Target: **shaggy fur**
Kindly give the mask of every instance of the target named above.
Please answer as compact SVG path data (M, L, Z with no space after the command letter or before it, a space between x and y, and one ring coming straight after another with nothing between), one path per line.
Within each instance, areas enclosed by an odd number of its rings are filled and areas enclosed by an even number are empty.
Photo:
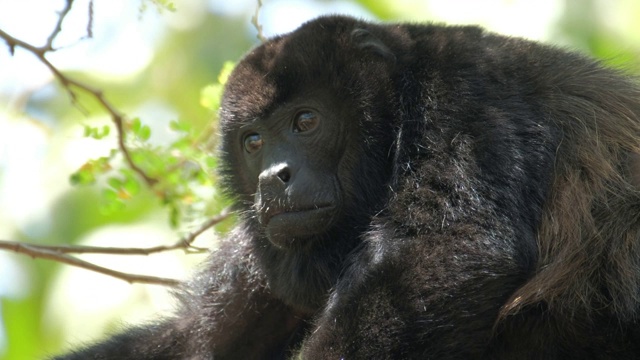
M242 219L183 294L183 307L173 316L126 332L61 359L254 359L295 357L305 359L640 359L640 88L630 77L583 56L534 42L488 33L477 27L368 23L344 17L324 17L307 23L293 33L269 40L250 52L236 67L226 87L221 113L222 151L224 186L235 200ZM309 162L332 168L342 206L330 228L305 240L291 238L291 247L275 246L258 220L264 210L254 205L263 190L257 175L268 160L248 161L241 142L242 129L264 125L284 108L310 104L331 113L339 131L335 132L337 155L313 148L300 150Z

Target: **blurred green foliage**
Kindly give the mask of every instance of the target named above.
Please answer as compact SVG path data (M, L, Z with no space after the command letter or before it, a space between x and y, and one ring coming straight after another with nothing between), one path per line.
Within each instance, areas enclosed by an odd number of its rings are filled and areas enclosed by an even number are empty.
M30 225L34 228L47 228L46 233L17 232L11 239L35 243L54 244L73 244L97 229L110 224L133 224L158 213L176 229L175 241L211 216L218 213L229 204L215 189L216 112L219 105L221 82L228 74L233 63L227 61L237 59L256 42L242 17L228 18L208 13L197 25L182 29L167 28L149 66L135 76L122 79L106 79L99 75L77 71L66 71L67 75L102 90L110 102L127 115L134 114L137 108L148 103L160 103L179 115L164 127L153 126L155 118L133 117L125 124L126 134L125 141L135 164L156 181L151 187L126 165L115 141L115 126L105 120L106 113L96 101L87 94L79 91L77 99L80 109L73 105L64 89L54 82L56 91L46 97L32 96L26 105L25 113L44 114L55 121L49 130L56 136L65 137L68 129L78 129L79 135L112 146L106 157L90 158L76 172L64 174L74 186L59 196L50 211L51 219ZM4 353L0 351L0 359L35 359L58 352L70 341L59 329L65 324L46 323L45 315L53 282L63 265L51 261L35 260L17 255L12 256L28 276L28 296L3 296L0 300L5 338ZM232 223L228 221L217 228L224 232ZM218 80L221 68L225 75ZM202 89L219 89L216 93ZM153 141L157 134L162 139ZM119 322L114 316L113 325Z
M161 204L168 208L170 225L175 229L179 226L188 212L190 217L205 219L216 214L224 202L221 198L211 196L207 191L196 191L215 187L215 169L217 162L214 156L214 132L223 86L233 68L233 62L227 61L224 65L217 82L203 88L200 101L202 105L212 111L211 125L204 129L196 129L192 122L181 120L174 120L169 123L169 130L175 139L168 144L156 145L149 142L152 134L152 129L139 118L124 122L122 135L126 150L119 148L112 150L108 156L89 160L70 176L70 180L73 185L94 185L101 178L105 180L101 190L100 208L103 213L108 214L123 210L127 202L132 201L143 191L147 191L159 198ZM111 127L107 125L96 127L84 125L84 136L99 140L109 136ZM122 159L128 157L135 167ZM190 210L197 209L201 209L197 214ZM203 204L199 208L194 204Z
M223 86L236 60L256 42L246 15L227 17L204 11L201 21L186 27L167 27L149 65L136 75L122 79L109 79L89 72L69 71L68 75L104 91L108 99L131 118L125 124L125 141L134 163L154 181L150 184L128 166L114 139L116 131L113 124L104 121L106 114L98 103L88 95L80 93L77 102L83 107L81 112L71 104L65 91L58 84L51 96L32 96L26 105L25 113L47 114L50 121L50 132L64 135L66 129L78 129L79 135L98 142L112 144L112 150L100 157L90 158L73 174L65 174L75 186L59 196L50 210L51 218L46 222L32 224L33 229L44 228L44 232L18 231L12 240L49 244L63 244L76 243L89 233L109 224L132 224L160 213L180 235L228 205L216 190L216 115ZM51 262L15 256L15 260L29 276L28 295L14 297L3 296L0 302L6 342L4 354L0 353L0 359L31 359L57 352L73 339L63 336L64 324L45 322L45 315L54 280L58 276L62 265ZM640 73L640 44L627 41L640 37L623 38L609 25L616 20L599 11L594 0L576 2L566 0L564 11L552 30L560 42ZM430 13L417 14L410 1L355 1L379 19L392 20L420 17L429 20ZM155 119L135 116L136 110L148 103L162 104L179 115L164 129L155 128ZM635 1L623 1L635 17L625 29L632 34L640 34L640 8ZM181 3L162 0L151 0L152 4L169 11L181 12ZM224 232L231 224L226 222L218 231ZM93 319L87 319L87 327L91 327ZM148 2L141 2L143 9Z

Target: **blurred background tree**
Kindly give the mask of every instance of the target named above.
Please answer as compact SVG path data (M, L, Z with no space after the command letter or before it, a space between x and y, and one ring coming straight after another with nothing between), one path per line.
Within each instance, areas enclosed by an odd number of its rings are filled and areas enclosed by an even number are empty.
M79 91L75 103L49 70L31 54L20 48L0 48L0 239L47 245L75 244L119 247L147 247L172 244L199 228L227 205L215 187L216 98L226 61L234 61L258 42L251 19L256 9L256 0L176 0L171 3L158 0L76 0L67 16L48 59L67 76L103 91L105 98L126 116L126 140L135 161L153 181L153 185L126 166L126 160L118 150L118 134L109 113L89 94ZM640 75L640 2L633 0L606 1L602 0L455 0L451 1L371 0L265 0L258 17L266 37L285 32L316 16L335 12L372 20L393 21L432 21L459 24L479 24L498 32L573 48ZM92 340L129 322L142 321L155 313L171 310L172 300L168 287L127 282L111 277L47 260L31 259L8 250L0 253L0 359L33 359L60 352L72 343ZM0 0L0 30L39 47L46 42L67 0ZM184 280L205 254L188 254L181 250L144 256L84 255L80 258L120 271ZM232 223L229 219L196 238L196 247L212 248Z

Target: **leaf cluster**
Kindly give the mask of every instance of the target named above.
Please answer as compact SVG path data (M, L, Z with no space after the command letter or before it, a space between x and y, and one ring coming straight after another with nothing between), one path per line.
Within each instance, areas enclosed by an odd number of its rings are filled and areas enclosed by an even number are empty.
M143 193L149 193L158 198L162 205L168 209L170 224L176 228L188 218L212 216L224 205L215 190L217 160L213 153L216 115L211 123L206 129L200 128L187 121L175 120L170 122L169 128L174 140L165 145L159 145L152 142L152 129L139 118L124 121L122 136L125 147L112 149L108 156L89 160L70 176L70 182L75 186L98 185L101 189L100 209L104 214L111 214L123 210L128 202ZM219 108L222 90L234 64L225 63L216 83L208 85L202 89L200 103L216 114ZM96 127L84 125L84 136L99 141L110 141L111 126L107 125ZM123 160L127 155L137 168L133 169Z

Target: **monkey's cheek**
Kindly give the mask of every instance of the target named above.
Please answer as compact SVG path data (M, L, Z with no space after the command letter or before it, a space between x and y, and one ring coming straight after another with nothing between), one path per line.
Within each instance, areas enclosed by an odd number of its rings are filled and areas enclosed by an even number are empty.
M280 213L272 217L269 221L266 227L266 234L270 241L276 246L282 248L287 248L298 245L296 242L305 241L310 241L309 237L326 232L330 227L333 221L336 208L332 206L311 210Z

